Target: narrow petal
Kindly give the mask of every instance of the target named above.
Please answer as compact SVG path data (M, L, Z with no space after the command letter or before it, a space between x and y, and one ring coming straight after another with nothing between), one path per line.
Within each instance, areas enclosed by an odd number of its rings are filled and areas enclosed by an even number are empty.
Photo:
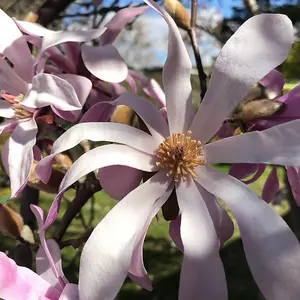
M64 275L62 268L61 257L60 249L56 241L52 240L46 240L45 230L43 230L44 224L45 219L43 210L39 206L33 205L29 205L36 218L38 224L39 234L41 245L38 250L36 256L36 270L38 274L53 286L55 286L58 290L62 291L65 286L68 282Z
M104 122L108 121L112 114L115 108L114 106L109 103L104 103L100 102L91 106L88 111L84 114L80 120L80 123L91 122Z
M25 39L13 20L2 10L0 10L0 28L3 28L1 35L0 48L0 53L9 58L9 59L14 65L16 71L25 81L30 82L32 75L33 60ZM19 54L22 53L22 55Z
M287 170L287 174L288 180L290 184L293 195L296 202L299 207L300 205L300 172L299 167L288 167Z
M32 166L33 160L33 148L36 142L36 137L38 129L36 123L34 119L30 119L25 122L20 122L16 127L8 141L8 163L9 173L11 184L11 189L12 197L16 197L26 182L30 172Z
M283 88L285 81L283 74L281 73L275 69L274 69L265 76L259 81L260 84L266 88L274 92L274 98L280 96L283 89Z
M20 94L20 93L25 94L27 91L27 83L17 74L15 70L10 67L4 59L0 59L0 91L4 91L5 92L16 96Z
M139 169L144 171L151 172L158 170L155 164L155 159L153 156L126 146L120 145L106 145L95 148L84 154L73 164L66 174L61 183L58 194L51 205L45 224L45 228L49 227L53 223L57 216L59 209L61 199L66 189L82 177L96 169L114 165L121 165Z
M17 266L15 262L11 259L6 256L3 252L0 252L0 297L4 299L11 300L17 299L22 300L35 299L39 299L40 296L46 296L52 300L56 300L59 298L60 292L53 287L43 279L31 270L24 267Z
M92 300L109 300L114 299L121 287L126 277L129 270L134 249L140 238L145 224L153 210L156 200L164 194L170 183L170 179L161 171L156 174L143 184L129 194L113 208L97 226L84 246L81 257L79 275L79 290L80 298Z
M175 244L181 252L184 252L184 247L182 241L180 232L181 222L181 215L179 215L176 219L171 221L169 227L169 234Z
M80 110L82 106L78 98L75 90L73 86L67 81L57 76L49 74L37 74L33 79L31 88L27 94L22 102L23 105L30 108L39 108L44 107L49 105L58 109L65 111Z
M249 19L243 23L231 38L227 42L222 49L215 63L212 73L208 90L200 106L192 125L190 129L193 133L195 138L205 143L217 132L225 118L228 117L239 103L247 94L253 86L258 81L284 61L288 54L294 41L292 24L287 16L278 14L260 14Z
M19 120L15 119L8 119L10 120L6 120L1 123L0 124L0 136L3 133L8 132L12 132L17 125L19 124Z
M62 293L59 299L57 300L79 300L79 296L78 285L74 284L67 284Z
M36 254L36 271L38 275L39 275L57 289L62 291L65 286L68 282L63 273L62 267L60 247L55 240L47 240L46 243L47 250L50 254L52 258L53 262L59 276L57 277L53 271L52 267L43 246L40 246Z
M198 174L197 181L206 189L210 192L223 199L235 216L240 229L243 245L247 260L253 276L260 289L267 300L295 300L299 298L300 294L300 288L298 280L300 273L300 246L297 239L283 219L267 204L245 185L236 179L207 166L198 168Z
M140 117L143 120L151 134L158 143L162 142L164 139L170 135L168 126L165 120L159 111L151 102L146 100L143 98L131 93L126 93L118 98L112 103L116 104L120 104L127 105L133 109Z
M0 100L0 116L6 118L13 118L15 113L14 109L13 108L12 104L9 103L9 102L2 100Z
M227 299L227 291L226 280L223 266L219 254L219 245L213 222L207 209L204 198L206 195L198 188L192 179L189 183L182 181L176 188L178 203L181 213L181 225L180 229L184 250L184 255L181 272L180 282L179 299L183 300L204 299L202 300L221 299Z
M95 76L103 81L116 83L124 81L126 78L128 73L128 69L126 64L124 60L121 56L118 51L114 46L110 44L96 47L83 44L81 47L81 53L83 61L87 69Z
M104 26L107 28L106 32L102 35L100 40L102 45L111 44L115 41L116 38L124 27L135 17L142 14L149 9L147 8L149 7L129 7L121 10L114 15L114 17Z
M111 197L117 200L120 200L126 196L130 192L136 188L141 182L143 173L139 170L125 166L116 165L118 166L111 166L100 169L98 173L99 182L104 191Z
M271 171L266 181L262 191L262 199L269 203L275 198L276 194L279 189L279 181L277 173L277 169L276 166L273 166Z
M262 164L258 164L258 168L256 173L250 178L246 180L242 180L242 182L246 184L250 184L256 181L261 177L265 170L267 166L268 165Z
M181 133L185 133L191 124L194 115L192 105L192 92L190 80L190 76L192 65L187 51L178 28L173 19L154 2L151 0L143 0L147 4L161 15L165 20L169 27L168 55L163 70L163 84L166 96L166 103L168 114L168 120L171 134L174 132Z
M232 164L232 165L229 171L229 175L241 180L251 175L256 172L258 168L258 164L239 163L235 163L237 164Z
M196 185L204 200L208 211L212 220L214 224L214 226L217 236L219 239L219 244L220 248L223 247L224 243L231 238L234 232L234 225L231 219L225 209L219 204L217 199L215 196L204 189L196 182Z
M127 125L115 123L82 123L72 127L65 133L58 138L53 145L51 154L41 161L36 168L36 175L45 183L47 183L51 174L51 167L52 161L57 154L72 148L81 142L81 141L86 139L94 141L107 141L126 144L127 145L150 154L154 154L158 146L151 136L137 129Z
M150 291L152 290L152 284L150 278L149 278L143 262L143 247L148 228L151 223L152 219L156 216L163 204L166 202L174 188L174 184L170 184L170 185L166 191L155 203L153 207L153 210L149 216L147 221L144 226L141 237L134 250L132 257L131 264L128 276L139 285L144 288Z
M273 127L263 131L255 131L227 138L205 145L204 148L206 160L210 163L256 163L275 164L287 166L291 166L300 165L300 145L298 141L300 126L300 120L296 120Z

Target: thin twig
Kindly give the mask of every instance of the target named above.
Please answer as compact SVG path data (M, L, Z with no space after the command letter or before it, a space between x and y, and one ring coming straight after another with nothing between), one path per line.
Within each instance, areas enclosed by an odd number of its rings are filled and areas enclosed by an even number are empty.
M60 242L67 229L72 221L81 210L82 208L93 195L97 192L101 190L101 187L97 178L96 178L94 172L87 175L86 180L82 183L78 184L78 188L74 200L70 204L67 210L61 220L56 231L54 232L53 237L57 242Z
M191 42L195 58L197 67L199 80L200 84L201 94L201 99L203 99L207 89L207 83L206 81L207 77L204 71L201 58L195 31L196 27L197 12L198 4L198 0L192 0L191 18L190 23L191 27L187 30Z

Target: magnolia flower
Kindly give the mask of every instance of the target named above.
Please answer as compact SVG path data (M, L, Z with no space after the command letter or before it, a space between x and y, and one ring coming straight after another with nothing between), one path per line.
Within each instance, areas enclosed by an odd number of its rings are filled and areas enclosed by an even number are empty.
M42 209L37 206L31 205L31 209L37 218L38 224L40 231L40 237L41 245L36 254L36 273L27 268L18 266L13 260L9 258L2 252L0 252L0 295L1 299L8 300L22 299L27 300L35 299L44 300L75 300L79 299L78 292L78 286L74 284L70 284L64 275L62 269L60 249L58 244L53 240L46 240L44 231L42 231L44 216Z
M0 58L0 89L4 100L0 100L0 116L8 119L0 124L0 134L3 132L12 132L2 151L2 160L7 172L10 176L11 184L12 197L15 197L26 183L33 161L33 148L35 144L38 130L36 122L36 118L40 117L42 112L41 109L46 106L51 106L52 110L59 116L70 121L75 121L91 89L91 82L84 77L71 74L50 75L41 73L34 76L34 62L26 42L14 21L0 9L0 26L10 33L0 40L0 53L7 57L13 65L13 69L4 58ZM19 55L15 57L16 53L22 53L22 61Z
M173 237L180 237L184 254L180 282L179 299L227 299L226 279L219 253L220 218L220 207L215 196L224 200L237 219L247 260L254 278L267 300L298 299L300 295L298 279L300 272L300 247L297 239L281 217L244 184L231 176L218 171L209 165L216 163L265 163L287 165L294 165L300 162L300 144L298 140L300 121L294 121L259 132L252 132L208 143L226 118L256 83L285 59L293 42L293 29L290 20L284 15L258 15L245 22L224 46L217 59L212 74L209 88L196 114L192 110L190 75L191 63L178 29L169 15L161 10L153 1L145 0L147 4L157 11L166 21L169 27L169 39L168 56L163 71L163 83L165 91L168 116L168 124L159 112L151 103L131 94L122 95L117 101L132 107L146 124L150 134L125 125L108 123L87 123L76 125L59 138L54 144L51 155L40 162L36 172L46 183L50 173L51 161L56 154L74 146L82 139L110 141L118 144L100 146L81 156L68 171L60 186L60 191L53 203L44 226L49 226L54 220L58 210L61 197L68 187L82 176L98 168L114 165L121 165L155 173L151 178L131 192L116 205L96 227L84 247L81 258L79 289L80 299L114 299L129 271L145 286L146 272L142 263L142 246L149 223L175 188L182 222L173 227ZM89 289L84 288L88 280L90 285ZM112 182L115 189L120 187Z

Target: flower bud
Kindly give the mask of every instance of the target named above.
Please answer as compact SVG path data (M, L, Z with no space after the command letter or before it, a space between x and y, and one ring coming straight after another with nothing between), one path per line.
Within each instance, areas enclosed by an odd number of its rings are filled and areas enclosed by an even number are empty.
M164 2L164 6L166 10L171 16L174 20L179 28L186 30L190 29L190 18L188 13L186 9L179 1L175 0L165 0Z

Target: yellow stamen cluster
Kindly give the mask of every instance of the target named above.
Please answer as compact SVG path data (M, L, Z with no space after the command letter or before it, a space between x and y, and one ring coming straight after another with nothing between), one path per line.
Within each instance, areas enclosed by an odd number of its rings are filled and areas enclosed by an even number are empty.
M18 119L22 119L31 118L33 115L33 113L27 110L22 107L21 102L23 100L24 96L25 95L21 94L14 98L13 103L13 108L15 112L15 118Z
M191 136L193 132L189 131L185 134L174 133L167 138L164 142L160 144L157 153L157 157L161 160L155 164L160 167L169 169L168 176L174 176L174 180L178 181L181 179L186 180L190 174L192 177L196 177L195 169L197 166L202 165L206 163L204 156L203 148L200 141L192 140Z

